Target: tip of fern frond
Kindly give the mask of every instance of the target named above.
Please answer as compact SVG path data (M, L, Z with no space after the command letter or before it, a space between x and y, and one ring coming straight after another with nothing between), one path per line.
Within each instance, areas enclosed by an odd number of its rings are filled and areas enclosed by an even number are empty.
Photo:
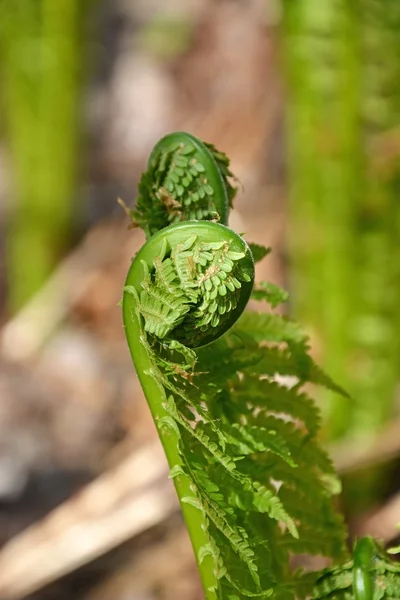
M118 205L122 208L128 218L129 218L130 222L127 228L129 230L139 227L139 225L132 217L132 212L127 205L122 199L118 197L116 201Z
M130 210L129 208L124 201L119 196L116 200L117 204L121 207L127 216L130 217Z

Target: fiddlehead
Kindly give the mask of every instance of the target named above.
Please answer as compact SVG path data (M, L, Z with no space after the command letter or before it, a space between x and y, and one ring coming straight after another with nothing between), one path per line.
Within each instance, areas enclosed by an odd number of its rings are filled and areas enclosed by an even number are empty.
M143 320L143 329L154 340L177 341L190 348L199 347L214 341L233 325L244 309L249 299L254 281L254 263L250 249L242 238L223 225L204 222L187 222L171 226L156 233L141 249L128 276L125 290L134 295L139 312Z
M144 229L148 238L160 229L176 222L190 220L201 220L214 221L227 224L229 208L236 193L236 189L230 182L232 175L229 169L229 160L225 154L219 151L211 144L206 144L188 133L176 132L165 136L156 144L149 158L147 169L142 175L139 185L139 194L135 209L132 213L133 221Z
M231 190L226 187L228 162L221 153L186 134L171 134L157 144L139 188L140 194L134 216L143 226L149 238L135 258L128 273L123 299L124 324L131 355L164 446L195 552L207 599L234 600L247 597L293 599L297 580L289 572L289 553L312 552L337 557L342 554L344 534L340 518L333 511L329 497L338 490L332 465L315 440L319 425L318 411L301 387L307 380L339 390L316 366L308 355L305 337L296 326L273 314L242 313L250 297L254 279L253 249L257 260L267 253L262 247L249 245L228 227L209 218L217 211L220 221L226 222ZM205 220L186 220L192 212L176 213L160 199L159 190L164 188L173 161L182 156L182 136L197 150L207 150L203 175L214 189L200 209ZM275 287L267 286L257 290L256 298L274 305L287 297ZM180 208L193 205L185 202L193 188L175 188ZM296 377L297 385L291 389L277 382L276 375ZM182 162L180 177L189 180Z

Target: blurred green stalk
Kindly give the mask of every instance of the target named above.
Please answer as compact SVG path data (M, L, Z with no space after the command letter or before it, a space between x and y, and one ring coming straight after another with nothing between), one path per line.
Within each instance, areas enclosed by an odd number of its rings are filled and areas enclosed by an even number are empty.
M399 127L400 3L396 0L359 0L352 2L345 0L285 0L282 39L288 90L287 134L289 147L290 227L289 237L293 268L293 284L297 318L309 324L322 342L323 363L327 371L353 394L353 401L329 397L324 404L327 436L335 438L348 434L364 434L374 432L391 415L396 384L398 380L400 307L400 233L399 160L391 163L390 174L384 163L380 173L372 149L375 141L385 130Z
M356 269L358 276L356 308L352 325L353 343L357 353L356 390L363 402L358 404L357 422L361 430L374 431L393 415L395 393L399 380L400 348L399 336L400 330L400 159L400 91L399 87L400 69L400 3L396 0L387 0L384 4L378 0L362 0L362 11L364 66L362 115L364 124L366 155L366 193L358 206L357 223L357 248ZM391 146L397 142L397 150L394 155Z
M290 240L293 265L293 285L297 314L316 331L323 341L323 361L328 372L345 386L349 386L349 376L344 367L345 357L349 355L349 332L348 328L351 306L354 301L354 285L352 263L355 245L351 225L357 198L363 188L359 106L359 56L357 22L349 3L338 0L304 0L300 2L287 0L285 4L284 35L284 47L288 88L288 121L290 208ZM351 406L347 400L330 398L328 420L330 433L335 437L343 433L350 418Z
M19 309L44 282L53 268L59 254L68 241L74 207L78 121L79 71L79 0L2 0L0 10L1 55L3 88L3 118L12 158L13 194L15 201L8 231L7 247L8 303L11 314Z

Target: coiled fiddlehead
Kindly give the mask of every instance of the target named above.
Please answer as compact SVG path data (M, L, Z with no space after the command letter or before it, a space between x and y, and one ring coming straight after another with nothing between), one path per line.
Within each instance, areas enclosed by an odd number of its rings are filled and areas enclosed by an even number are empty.
M150 156L147 169L141 177L136 207L132 214L134 222L145 230L148 238L160 229L176 222L190 220L213 220L227 225L229 209L237 189L229 182L232 175L229 169L229 160L224 153L220 152L211 144L206 144L188 133L176 132L165 136L155 146Z
M295 325L274 314L243 313L254 284L254 257L261 258L267 250L248 243L225 225L234 189L230 182L229 160L221 153L186 133L166 135L155 147L139 186L139 197L132 216L149 237L129 268L123 298L123 318L130 352L165 450L195 552L207 600L236 600L247 597L292 600L296 583L289 570L289 553L310 552L336 557L342 555L344 534L340 518L333 512L330 497L338 488L332 465L315 440L319 425L319 413L301 386L309 381L340 391L314 364L308 355L304 336ZM262 286L255 298L275 304L286 297L274 286ZM290 390L276 381L276 375L296 377L298 384Z
M127 279L125 290L134 296L138 310L143 320L144 332L153 337L153 342L162 340L179 342L190 348L199 347L214 341L233 325L240 315L249 300L254 280L254 264L250 249L242 238L223 225L204 222L186 222L170 226L158 232L146 243L138 254Z

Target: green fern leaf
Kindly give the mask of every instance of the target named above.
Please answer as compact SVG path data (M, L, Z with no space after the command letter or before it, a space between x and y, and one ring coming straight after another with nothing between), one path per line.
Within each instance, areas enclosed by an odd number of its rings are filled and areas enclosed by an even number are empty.
M274 284L267 282L262 281L255 285L252 294L252 299L259 301L265 301L273 308L283 303L288 301L289 295L287 291L280 287Z
M251 250L254 260L255 263L259 262L266 256L271 252L271 248L261 245L254 243L249 243L249 246Z
M254 341L259 343L262 342L291 342L301 344L307 342L307 337L299 325L279 315L271 313L259 313L247 311L242 316L233 329L239 335L246 335Z

